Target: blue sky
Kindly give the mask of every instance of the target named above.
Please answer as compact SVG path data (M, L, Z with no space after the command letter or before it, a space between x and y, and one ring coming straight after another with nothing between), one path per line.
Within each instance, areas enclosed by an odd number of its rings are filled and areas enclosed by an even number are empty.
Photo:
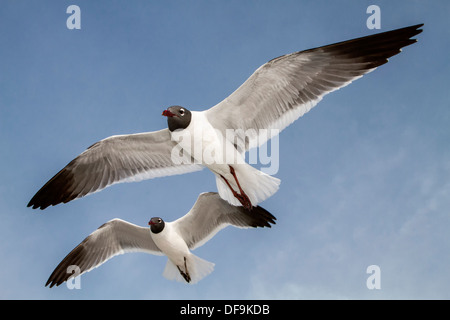
M0 3L0 145L0 254L2 265L0 276L0 299L449 299L450 228L450 96L448 92L450 64L448 59L450 29L448 1L124 1L6 1ZM116 217L144 226L152 216L160 216L169 221L177 219L189 210L201 192L216 190L214 176L208 171L113 186L83 199L37 211L25 207L34 193L60 169L94 142L112 135L159 130L167 125L160 112L167 106L179 104L194 110L205 110L224 99L261 65L272 58L288 53L424 22L424 31L418 41L375 71L344 88L325 97L321 103L280 134L280 168L276 176L282 180L280 191L261 204L278 218L277 225L270 229L243 230L228 228L193 253L216 264L215 271L196 285L167 281L162 275L167 258L142 254L121 255L81 277L81 289L69 290L65 285L51 289L44 287L49 275L66 254L101 224ZM368 30L366 7L375 3L381 7L381 30ZM68 30L66 9L71 3L81 7L81 30ZM381 289L369 290L366 285L369 265L380 266Z

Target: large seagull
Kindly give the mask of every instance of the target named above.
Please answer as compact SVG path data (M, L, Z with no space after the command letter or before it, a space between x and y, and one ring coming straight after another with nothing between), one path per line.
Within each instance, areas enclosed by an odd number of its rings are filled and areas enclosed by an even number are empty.
M264 143L311 109L327 94L345 86L387 62L389 58L401 52L402 48L417 41L411 38L420 33L422 24L412 26L285 55L271 60L260 67L235 91L220 103L205 111L191 111L181 106L172 106L163 111L168 120L168 128L153 132L111 136L94 144L78 156L46 183L28 203L29 207L45 209L49 206L67 202L101 190L115 183L135 181L196 171L206 166L214 173L219 195L233 205L242 206L249 210L275 193L279 189L280 180L262 172L244 162L245 152Z

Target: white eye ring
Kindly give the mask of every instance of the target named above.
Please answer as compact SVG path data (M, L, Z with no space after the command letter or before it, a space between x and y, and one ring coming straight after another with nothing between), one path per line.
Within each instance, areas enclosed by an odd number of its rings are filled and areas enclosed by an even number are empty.
M185 111L184 109L180 109L180 113L182 117L183 115L184 117Z

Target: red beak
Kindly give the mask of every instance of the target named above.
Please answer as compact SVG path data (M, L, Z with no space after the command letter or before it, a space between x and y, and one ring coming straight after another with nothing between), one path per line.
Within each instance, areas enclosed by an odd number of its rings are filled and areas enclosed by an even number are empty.
M150 220L148 223L148 225L151 225L156 224Z
M168 110L164 110L162 113L163 116L169 117L173 117L176 115L174 114Z

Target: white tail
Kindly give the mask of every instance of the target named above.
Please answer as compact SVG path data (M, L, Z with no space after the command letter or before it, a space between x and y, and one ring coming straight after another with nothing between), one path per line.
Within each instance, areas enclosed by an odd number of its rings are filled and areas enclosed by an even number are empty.
M280 180L254 168L250 165L246 164L233 165L233 167L237 178L241 187L249 198L253 206L254 206L272 196L279 188ZM216 174L216 183L219 194L221 198L236 206L241 206L242 204L235 197L223 178ZM234 179L235 178L227 178L228 181L235 191L239 193L239 189Z
M214 269L214 263L207 261L196 256L191 253L186 259L186 263L189 274L191 278L190 284L195 284L203 278L211 273ZM184 278L180 273L176 265L169 259L168 260L165 269L164 268L163 276L169 280L174 280L182 282L187 282Z

